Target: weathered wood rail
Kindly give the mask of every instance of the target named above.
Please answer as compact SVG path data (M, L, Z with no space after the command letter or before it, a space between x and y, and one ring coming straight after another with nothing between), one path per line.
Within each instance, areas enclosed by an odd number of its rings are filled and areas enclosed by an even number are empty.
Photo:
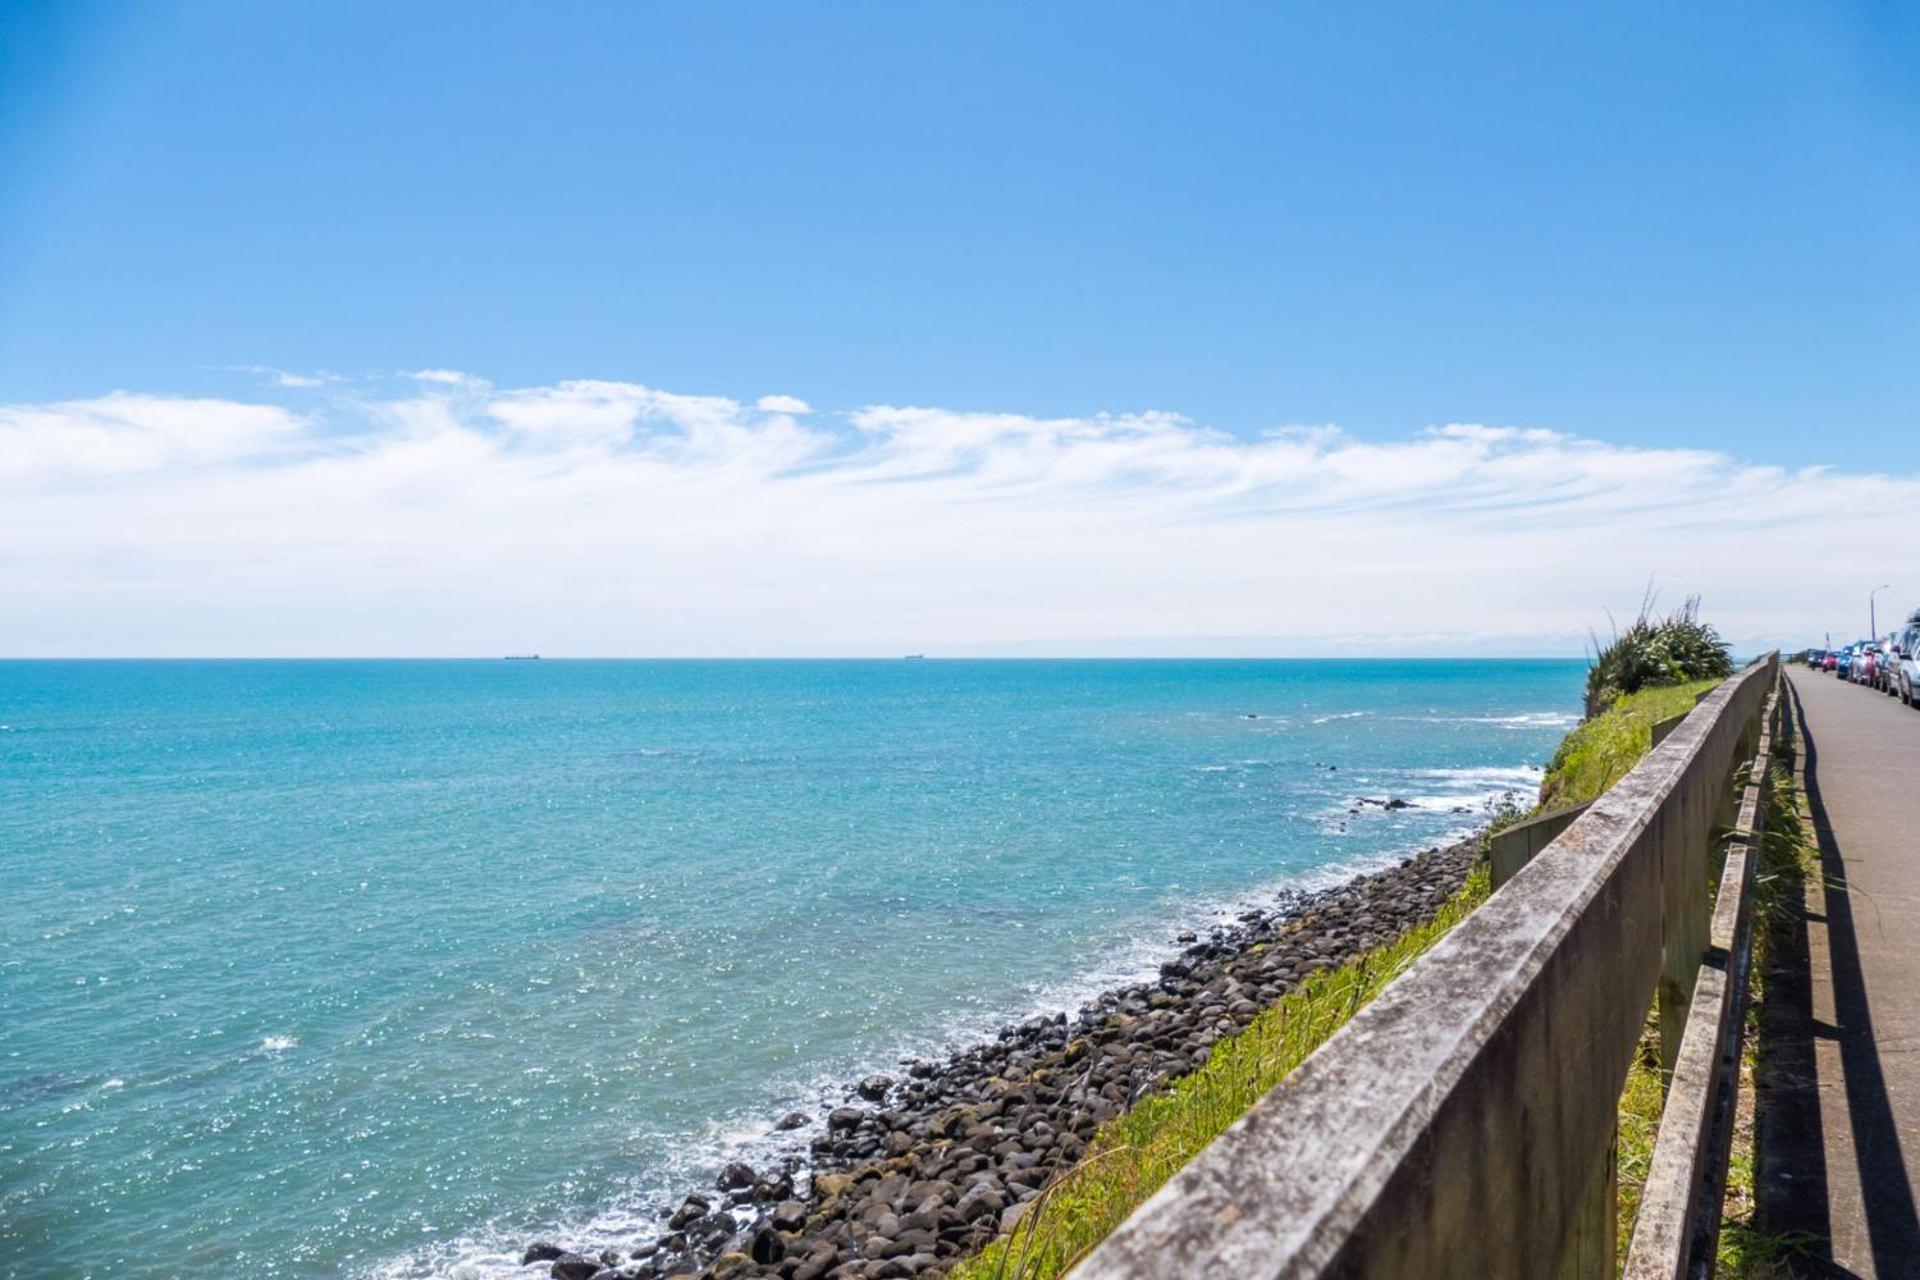
M1136 1212L1073 1271L1074 1280L1171 1280L1175 1277L1533 1280L1595 1280L1616 1275L1614 1154L1618 1101L1651 1004L1659 1006L1663 1063L1676 1073L1628 1266L1633 1277L1686 1275L1702 1244L1702 1214L1717 1207L1729 1065L1736 1057L1764 729L1780 669L1771 654L1713 689L1630 773L1557 832L1535 831L1514 847L1532 846L1493 895ZM1735 768L1743 769L1737 824L1716 906L1717 837L1735 818Z

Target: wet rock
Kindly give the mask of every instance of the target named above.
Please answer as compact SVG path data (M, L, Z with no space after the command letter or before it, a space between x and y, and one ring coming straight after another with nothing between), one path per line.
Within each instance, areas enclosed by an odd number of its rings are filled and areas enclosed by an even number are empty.
M869 1101L876 1102L884 1101L894 1082L885 1075L874 1074L863 1078L857 1086L856 1091L859 1096Z
M828 1116L828 1128L830 1133L846 1133L857 1129L868 1114L859 1108L849 1107L841 1107L833 1110Z
M563 1256L568 1251L559 1245L543 1241L530 1244L526 1249L522 1258L522 1266L540 1262L551 1262Z
M667 1224L672 1231L680 1231L706 1215L711 1208L712 1202L706 1196L695 1194L687 1196L681 1205L667 1220Z
M734 1190L752 1187L758 1180L758 1175L751 1167L742 1162L734 1161L725 1166L717 1181L719 1188L723 1190Z
M777 1131L790 1131L806 1127L812 1123L812 1117L803 1112L793 1111L783 1116L774 1126Z
M552 1261L550 1276L555 1280L588 1280L604 1267L596 1257L590 1257L577 1253L567 1252Z

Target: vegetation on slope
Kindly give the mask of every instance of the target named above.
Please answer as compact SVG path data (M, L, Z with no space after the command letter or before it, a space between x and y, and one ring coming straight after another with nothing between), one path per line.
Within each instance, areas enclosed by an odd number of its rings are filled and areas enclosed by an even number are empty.
M1541 787L1540 808L1553 809L1594 799L1626 773L1650 748L1653 725L1691 710L1701 694L1713 688L1720 681L1716 678L1647 688L1616 698L1604 711L1581 724L1565 737L1549 763Z

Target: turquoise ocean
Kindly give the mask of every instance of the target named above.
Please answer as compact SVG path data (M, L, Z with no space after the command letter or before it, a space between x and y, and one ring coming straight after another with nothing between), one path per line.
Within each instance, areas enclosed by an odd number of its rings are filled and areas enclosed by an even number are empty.
M770 1122L864 1072L951 1047L1152 971L1182 928L1207 926L1285 888L1327 885L1470 829L1503 791L1529 799L1548 753L1579 716L1581 661L946 661L687 662L0 662L0 1277L485 1277L519 1275L518 1248L535 1236L617 1245L732 1156L766 1160L782 1140Z

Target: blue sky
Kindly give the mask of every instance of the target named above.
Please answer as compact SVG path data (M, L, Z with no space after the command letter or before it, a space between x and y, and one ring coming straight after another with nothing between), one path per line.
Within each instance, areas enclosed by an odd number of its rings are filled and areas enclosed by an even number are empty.
M1031 654L1574 654L1653 586L1668 603L1694 594L1744 651L1858 632L1872 585L1891 615L1920 602L1910 527L1920 488L1905 442L1920 407L1920 7L1899 4L1311 5L44 3L0 0L0 617L1 654Z
M202 394L237 390L229 365L364 373L432 365L477 370L507 386L604 376L749 398L771 388L836 408L881 401L1053 415L1171 409L1231 431L1330 421L1364 437L1454 420L1548 427L1625 443L1688 443L1786 464L1838 461L1833 429L1911 428L1920 399L1920 22L1911 6L1880 4L1507 5L824 5L38 4L9 2L0 126L0 400L50 400L123 389Z

